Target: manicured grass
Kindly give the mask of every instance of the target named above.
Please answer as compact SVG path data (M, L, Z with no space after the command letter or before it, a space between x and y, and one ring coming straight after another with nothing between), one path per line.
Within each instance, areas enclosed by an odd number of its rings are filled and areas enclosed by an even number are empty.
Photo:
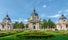
M10 35L2 37L0 37L0 40L68 40L68 31L45 31L41 30L35 31L37 30L33 31L28 30L24 31L18 32L17 33ZM25 39L24 37L25 35ZM43 35L45 36L42 36Z

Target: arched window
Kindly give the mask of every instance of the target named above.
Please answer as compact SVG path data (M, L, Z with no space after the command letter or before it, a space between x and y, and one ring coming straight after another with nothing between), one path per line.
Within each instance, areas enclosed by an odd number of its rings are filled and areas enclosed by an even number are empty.
M35 29L35 26L32 28Z
M4 28L4 25L2 25L2 28Z
M66 25L66 29L68 27L67 23Z

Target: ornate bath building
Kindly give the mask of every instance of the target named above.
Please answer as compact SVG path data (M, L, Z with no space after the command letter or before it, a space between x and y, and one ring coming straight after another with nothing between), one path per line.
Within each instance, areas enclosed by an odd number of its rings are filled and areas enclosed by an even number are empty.
M40 19L35 9L34 9L31 16L30 17L27 24L28 24L28 29L33 30L39 30L40 28Z
M13 26L11 20L7 14L6 16L0 24L0 30L13 30Z
M58 21L56 25L56 28L59 30L68 30L68 19L62 14Z

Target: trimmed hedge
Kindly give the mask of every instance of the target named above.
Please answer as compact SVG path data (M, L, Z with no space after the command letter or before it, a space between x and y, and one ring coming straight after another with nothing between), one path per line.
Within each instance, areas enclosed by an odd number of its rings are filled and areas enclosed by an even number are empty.
M3 37L15 34L23 31L8 31L6 32L2 32L0 33L0 37Z
M29 31L23 34L19 34L15 36L17 37L20 38L47 38L54 37L54 35L45 33L46 32L40 31Z

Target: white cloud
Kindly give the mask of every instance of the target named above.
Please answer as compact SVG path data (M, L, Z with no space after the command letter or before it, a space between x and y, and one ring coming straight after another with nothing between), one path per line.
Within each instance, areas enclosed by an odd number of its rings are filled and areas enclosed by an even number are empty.
M23 19L23 22L26 24L28 20L27 19Z
M65 12L68 12L68 9L66 9Z
M68 13L68 9L67 9L63 11L65 12L63 13Z
M46 16L43 14L40 15L42 18Z
M46 8L48 6L44 5L43 4L43 8Z
M24 21L22 20L12 20L13 23L17 21L18 22Z
M16 19L13 19L12 21L13 23L17 21L18 22L22 22L26 24L28 20L24 18L20 18Z
M58 11L58 13L66 15L68 15L68 9L64 9L66 10L62 10Z
M23 20L26 22L29 20L25 19Z
M64 9L66 10L61 10L57 12L59 13L68 13L68 9Z
M58 13L62 13L62 10L61 10L59 11L58 12Z
M62 10L58 11L58 14L52 15L47 17L52 18L57 18L61 16L61 14L64 14L65 16L68 15L68 9L64 9L66 10Z
M47 0L50 1L55 1L53 0Z
M56 15L48 16L50 18L57 18L61 16L61 14L54 14Z

